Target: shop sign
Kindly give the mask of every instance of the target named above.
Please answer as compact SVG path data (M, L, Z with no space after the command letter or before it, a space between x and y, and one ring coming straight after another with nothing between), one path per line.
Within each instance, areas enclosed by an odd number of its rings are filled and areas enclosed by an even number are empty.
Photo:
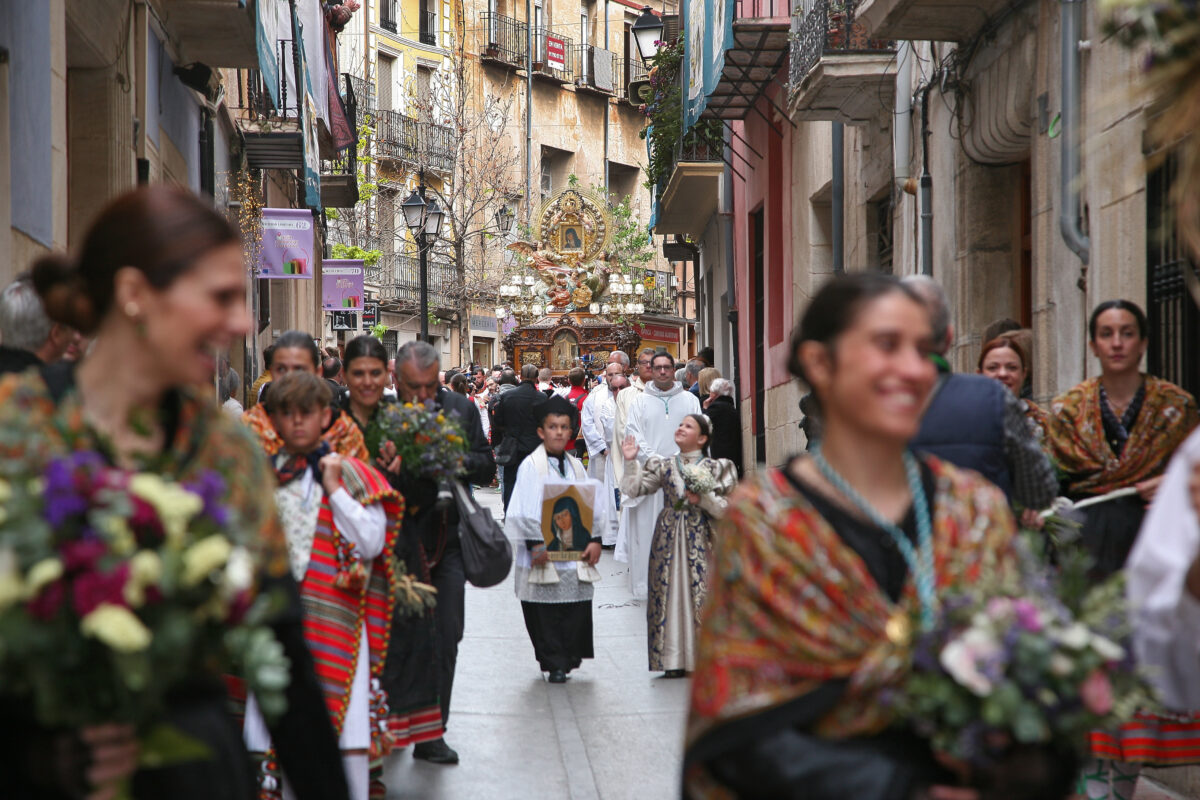
M362 260L340 260L326 259L322 265L322 295L323 309L327 311L342 310L362 311L363 307L364 293L364 272Z
M262 238L258 266L259 277L269 279L313 279L313 219L311 211L307 209L264 208L262 212L261 227Z

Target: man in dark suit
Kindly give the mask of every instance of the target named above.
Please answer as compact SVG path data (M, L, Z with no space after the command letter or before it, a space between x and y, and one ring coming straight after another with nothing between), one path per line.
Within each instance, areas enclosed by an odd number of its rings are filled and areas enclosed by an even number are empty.
M457 507L437 508L437 484L428 478L408 478L400 488L406 503L405 525L418 531L429 563L433 584L437 590L436 620L438 632L439 690L444 728L447 724L459 643L464 631L465 574L458 534L459 517ZM451 391L439 382L440 360L437 351L426 342L409 342L400 348L396 357L397 390L400 402L432 402L460 421L468 442L465 482L478 485L489 485L494 477L495 465L491 448L483 432L478 409L469 397ZM414 745L414 758L441 764L457 764L460 756L441 739Z
M527 363L521 369L521 382L516 388L503 394L497 404L493 418L493 445L505 452L511 452L511 458L503 467L503 503L507 511L520 462L541 445L533 410L534 403L546 400L545 395L538 391L538 367ZM514 440L515 444L503 445L505 438Z

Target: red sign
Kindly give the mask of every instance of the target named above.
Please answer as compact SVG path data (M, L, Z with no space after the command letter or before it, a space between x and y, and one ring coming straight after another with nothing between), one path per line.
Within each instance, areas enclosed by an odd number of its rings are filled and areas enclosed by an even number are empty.
M556 70L563 71L566 69L566 53L565 42L560 38L547 34L545 46L546 54L546 62L549 67Z
M657 341L679 343L679 329L674 327L649 324L645 324L641 328L640 334L642 338Z

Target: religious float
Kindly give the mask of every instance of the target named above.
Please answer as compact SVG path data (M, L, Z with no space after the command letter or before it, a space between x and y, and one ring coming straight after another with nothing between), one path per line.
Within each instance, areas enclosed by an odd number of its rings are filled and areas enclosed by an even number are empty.
M631 280L619 264L611 262L612 219L603 200L588 191L570 187L543 202L533 221L532 238L510 244L525 266L500 290L502 306L497 308L497 318L516 321L502 342L509 359L518 369L525 364L551 368L556 377L564 375L575 365L601 369L612 350L623 350L634 360L642 338L628 320L645 310L640 300L645 286Z

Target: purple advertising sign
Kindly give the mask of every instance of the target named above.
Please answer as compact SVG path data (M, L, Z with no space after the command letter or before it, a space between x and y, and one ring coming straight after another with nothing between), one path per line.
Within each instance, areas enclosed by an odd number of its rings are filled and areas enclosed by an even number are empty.
M339 260L325 259L322 265L322 291L323 309L327 311L362 311L364 299L364 272L362 260Z
M313 250L314 244L312 212L307 209L286 209L264 208L262 212L262 242L259 258L259 277L269 279L312 279L314 268Z

